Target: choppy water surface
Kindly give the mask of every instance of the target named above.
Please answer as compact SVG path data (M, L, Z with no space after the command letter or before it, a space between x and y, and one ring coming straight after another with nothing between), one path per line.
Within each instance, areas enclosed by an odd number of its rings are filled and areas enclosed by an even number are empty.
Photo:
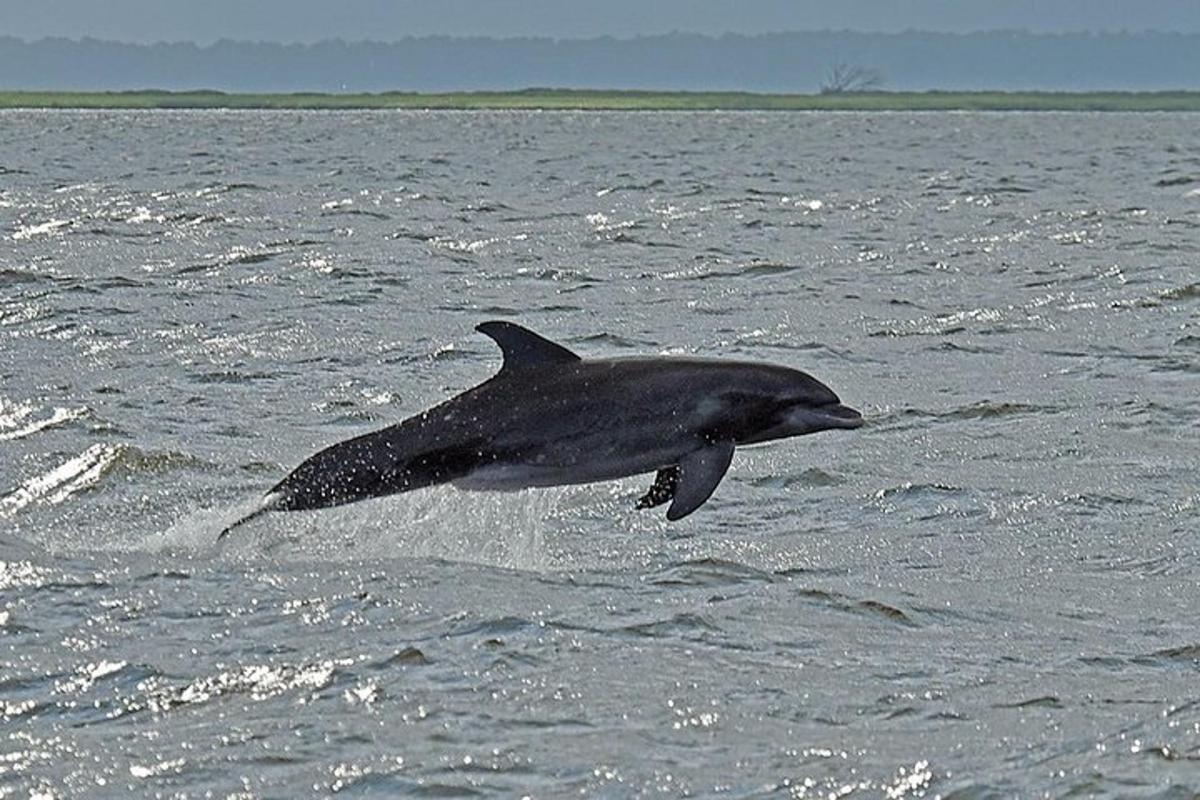
M0 116L0 796L653 796L804 797L1195 796L1200 782L1200 160L1194 115L370 113L16 113ZM777 362L812 371L868 416L868 426L740 452L712 501L678 525L631 507L650 479L507 495L431 490L324 512L270 516L215 547L216 531L284 473L322 445L396 421L490 376L499 353L471 327L491 317L517 320L589 356L679 352Z

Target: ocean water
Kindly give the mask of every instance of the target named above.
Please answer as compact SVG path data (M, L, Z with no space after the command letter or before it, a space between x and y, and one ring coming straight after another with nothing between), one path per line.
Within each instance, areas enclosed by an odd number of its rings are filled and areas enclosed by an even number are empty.
M1197 797L1200 789L1200 147L1195 115L1070 114L0 112L0 797L669 797L792 798ZM514 319L588 356L687 354L777 362L812 372L865 414L867 425L741 451L711 501L679 524L632 506L651 478L503 495L438 488L321 512L269 515L216 544L216 533L292 467L324 445L398 421L491 376L500 354L473 326L486 319Z

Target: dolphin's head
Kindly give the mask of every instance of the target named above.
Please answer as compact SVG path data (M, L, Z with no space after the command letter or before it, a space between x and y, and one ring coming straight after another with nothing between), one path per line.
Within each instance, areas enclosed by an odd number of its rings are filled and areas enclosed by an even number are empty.
M862 415L856 410L842 404L838 396L826 385L804 372L784 367L765 367L755 377L757 403L756 424L743 430L738 443L750 444L833 429L853 429L864 425Z

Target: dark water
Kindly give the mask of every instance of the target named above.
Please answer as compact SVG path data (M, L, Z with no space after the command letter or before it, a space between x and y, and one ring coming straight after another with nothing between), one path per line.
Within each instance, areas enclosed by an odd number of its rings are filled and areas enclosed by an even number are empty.
M1192 115L368 113L7 113L0 121L0 795L16 797L570 796L877 797L1194 797L1200 790L1200 122ZM320 513L270 516L217 548L215 532L292 466L325 444L396 421L490 376L499 353L471 327L491 317L518 320L588 356L680 352L777 362L812 371L868 416L868 426L741 452L712 501L678 525L631 507L649 479L508 495L437 489Z

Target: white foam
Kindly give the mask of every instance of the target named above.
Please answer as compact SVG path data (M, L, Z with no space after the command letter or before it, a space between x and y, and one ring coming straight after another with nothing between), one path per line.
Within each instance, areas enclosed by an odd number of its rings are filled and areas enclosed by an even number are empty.
M180 550L197 552L211 548L217 541L219 534L229 526L260 508L263 500L256 496L234 505L202 508L190 511L163 531L150 534L138 543L136 549L156 552ZM230 533L230 538L234 538L243 532Z
M314 555L340 555L347 558L419 557L444 559L526 570L543 570L549 562L544 544L547 532L558 524L556 511L569 488L498 493L463 491L446 485L394 497L309 513L311 517L295 544ZM277 514L267 517L277 526L288 515Z
M16 241L27 239L37 236L48 235L61 228L72 224L71 220L53 219L43 223L22 226L11 235L11 238Z
M121 446L106 444L94 444L83 452L44 474L33 477L0 499L0 515L10 516L35 501L44 501L51 504L60 503L75 493L98 483L107 468L119 458L122 450Z
M23 438L39 431L81 418L88 412L83 408L67 408L55 407L49 416L38 419L29 419L34 408L26 404L16 405L8 404L0 397L0 441Z

